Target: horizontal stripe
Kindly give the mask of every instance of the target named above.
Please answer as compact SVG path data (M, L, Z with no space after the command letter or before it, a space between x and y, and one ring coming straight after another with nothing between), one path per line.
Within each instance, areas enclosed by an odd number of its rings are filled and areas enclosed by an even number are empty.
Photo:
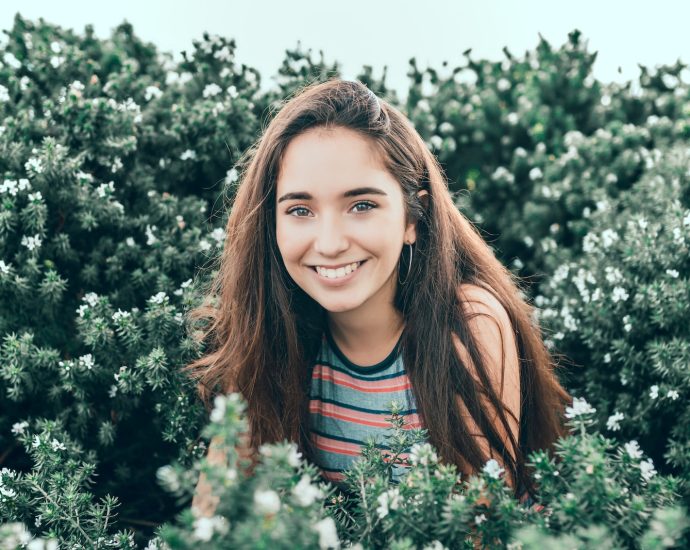
M350 375L324 365L317 365L312 374L312 380L320 380L341 387L345 387L366 393L381 393L411 390L411 383L408 377L404 372L394 378L385 379L374 381L365 380L366 382L357 379Z
M317 449L331 453L355 457L359 457L361 454L362 447L358 445L344 442L318 435L313 433L310 438ZM399 461L394 464L398 465L406 465L404 461L409 458L409 453L402 453L398 455ZM389 450L380 449L382 457L390 458L394 454Z
M360 413L379 415L392 416L390 410L386 409L372 409L358 406L337 400L324 397L314 398L310 399L310 402L319 402L332 405ZM409 416L417 413L417 408L401 410L399 413L402 416Z
M392 427L391 423L379 413L372 413L360 412L354 408L342 406L318 400L311 400L309 406L310 413L327 417L334 418L348 422L369 426L387 429ZM410 429L417 428L421 428L421 423L419 415L415 413L414 414L404 415L406 423Z
M331 362L321 358L316 360L313 370L319 366L324 366L336 371L349 375L351 378L363 381L376 381L396 378L406 375L405 371L402 369L398 369L394 372L376 376L370 376L358 374L334 362Z
M328 340L324 338L318 358L310 369L309 431L314 450L313 458L324 479L342 487L345 476L344 471L350 469L355 462L361 458L363 449L370 440L385 460L392 460L389 437L392 429L390 405L393 400L406 410L400 411L406 430L424 428L417 410L411 382L404 368L401 356L396 357L384 368L380 368L370 374L364 366L355 370L348 368L334 351ZM406 461L409 455L405 453L398 456L391 473L394 483L410 469Z
M361 446L366 446L366 441L355 439L345 437L331 434L323 431L312 429L311 432L316 435L332 439L346 443L349 443ZM376 441L376 447L382 449L390 449L390 446L377 442L374 437L374 441Z

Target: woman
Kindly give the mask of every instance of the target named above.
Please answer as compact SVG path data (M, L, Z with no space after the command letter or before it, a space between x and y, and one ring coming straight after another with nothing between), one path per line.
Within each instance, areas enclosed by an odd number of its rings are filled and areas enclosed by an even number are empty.
M286 439L296 442L304 457L318 464L325 477L337 483L367 436L383 435L389 402L403 399L410 427L424 427L443 462L456 464L465 476L479 471L490 457L499 461L516 496L533 495L534 488L524 462L531 450L548 449L563 432L562 411L569 398L554 373L554 364L517 282L454 204L440 166L408 119L358 81L333 80L309 86L285 103L246 158L228 222L225 247L210 294L218 305L199 307L192 316L211 319L205 334L212 350L186 368L199 382L200 395L208 406L216 392L240 391L247 401L250 430L243 447L246 456L254 456L259 445ZM200 508L209 489L201 478L195 504Z

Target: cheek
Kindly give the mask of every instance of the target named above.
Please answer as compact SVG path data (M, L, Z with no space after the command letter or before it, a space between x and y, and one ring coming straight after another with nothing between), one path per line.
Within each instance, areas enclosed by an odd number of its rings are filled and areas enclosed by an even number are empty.
M276 224L276 240L279 251L285 262L292 261L299 257L302 246L303 238L295 228L290 226L290 224L280 223L280 222Z

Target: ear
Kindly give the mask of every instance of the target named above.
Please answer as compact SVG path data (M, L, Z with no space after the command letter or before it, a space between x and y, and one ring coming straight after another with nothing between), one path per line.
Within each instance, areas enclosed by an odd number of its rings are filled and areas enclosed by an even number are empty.
M417 194L417 195L420 199L424 208L428 208L429 194L427 190L420 190Z
M416 222L413 222L406 227L404 242L412 244L416 241ZM428 205L429 193L425 190L420 190L417 194L421 201L424 208L426 209Z

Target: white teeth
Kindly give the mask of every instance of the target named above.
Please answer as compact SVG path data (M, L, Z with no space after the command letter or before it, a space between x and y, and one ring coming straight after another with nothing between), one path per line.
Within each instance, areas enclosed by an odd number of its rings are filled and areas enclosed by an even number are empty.
M360 266L362 262L357 262L335 269L328 269L317 266L316 267L317 272L322 276L327 278L334 279L340 278L345 276L356 270Z

